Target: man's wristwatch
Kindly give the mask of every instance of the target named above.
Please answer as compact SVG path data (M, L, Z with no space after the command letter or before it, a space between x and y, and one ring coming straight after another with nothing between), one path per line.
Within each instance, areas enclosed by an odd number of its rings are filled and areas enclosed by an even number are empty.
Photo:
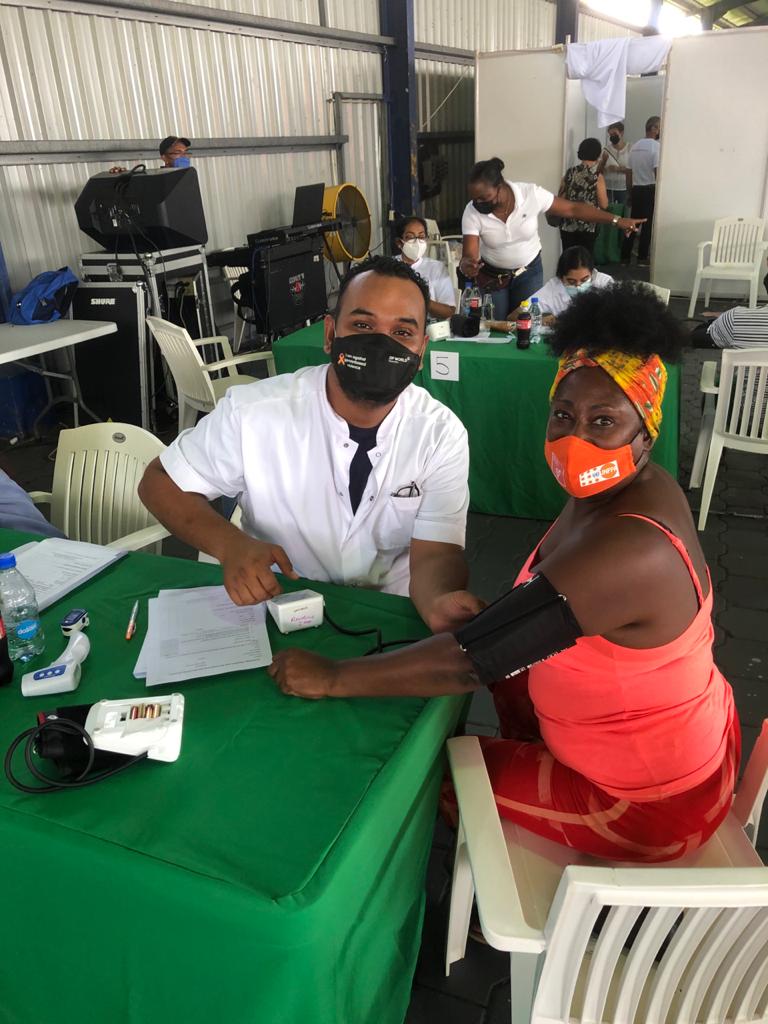
M619 220L620 220L619 216L615 216L612 218L612 222L611 222L613 226L618 226Z

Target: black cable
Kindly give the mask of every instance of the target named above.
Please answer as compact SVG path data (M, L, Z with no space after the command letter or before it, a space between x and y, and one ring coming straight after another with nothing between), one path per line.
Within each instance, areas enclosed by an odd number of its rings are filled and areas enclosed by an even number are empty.
M156 252L160 257L163 267L163 287L167 294L167 276L168 272L165 257L162 249L158 247L155 243L141 228L136 222L134 217L130 217L126 212L126 217L131 225L138 233L142 237L150 244L150 252Z
M324 616L327 622L338 632L344 635L353 636L363 636L372 634L376 634L376 640L377 646L372 650L377 651L381 650L382 641L381 629L377 627L366 628L359 630L354 630L343 627L332 620L325 606L324 611Z
M419 642L424 639L423 637L421 638L409 638L389 641L381 643L378 647L372 648L364 653L364 658L373 654L382 653L385 648L410 645Z
M346 628L341 626L332 619L328 613L326 606L324 612L325 620L338 632L344 635L353 636L364 636L372 634L376 634L376 645L365 652L362 656L365 657L382 652L385 648L397 646L409 645L418 642L421 638L410 638L394 640L383 642L381 629L378 627L373 627L356 630Z
M48 719L41 724L24 731L14 739L5 755L4 768L6 776L13 786L25 793L36 794L83 787L97 783L122 772L136 763L147 758L147 752L136 755L121 765L87 778L87 774L92 768L96 751L92 739L87 730L75 722L68 719ZM34 762L35 745L46 730L56 731L82 737L87 749L87 762L85 767L73 781L52 778L41 771ZM24 757L28 768L33 776L46 784L42 786L30 786L20 781L13 773L12 760L17 749L25 740Z

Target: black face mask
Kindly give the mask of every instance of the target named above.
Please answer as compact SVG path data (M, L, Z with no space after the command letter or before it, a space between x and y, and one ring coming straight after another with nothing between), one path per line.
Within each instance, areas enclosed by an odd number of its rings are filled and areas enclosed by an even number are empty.
M620 136L617 134L610 134L609 137L611 144L616 145L618 144L620 140Z
M383 406L393 401L410 384L419 368L420 356L385 334L368 333L334 338L331 345L331 361L339 383L345 395L352 401L361 401Z
M496 204L494 201L473 200L473 205L478 212L482 214L491 214Z

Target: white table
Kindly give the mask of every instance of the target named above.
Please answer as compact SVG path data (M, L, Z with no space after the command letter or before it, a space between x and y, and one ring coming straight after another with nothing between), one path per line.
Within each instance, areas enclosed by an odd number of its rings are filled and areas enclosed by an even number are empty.
M53 407L62 402L72 402L74 413L74 425L79 426L79 410L81 409L97 423L101 420L83 403L72 347L81 342L116 333L117 323L104 321L60 319L51 323L23 326L0 323L0 365L13 362L45 378L49 401L34 422L35 432L39 421ZM64 350L69 366L69 373L64 373L48 370L45 366L27 362L29 358L41 357L55 350ZM71 388L72 396L53 397L50 388L50 377L66 381Z

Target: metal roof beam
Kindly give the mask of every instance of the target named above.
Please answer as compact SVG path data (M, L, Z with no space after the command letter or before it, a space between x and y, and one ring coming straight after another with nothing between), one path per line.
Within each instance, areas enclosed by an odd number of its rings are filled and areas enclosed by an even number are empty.
M717 21L732 10L743 5L729 0L717 0L719 1L705 7L702 7L700 13L702 26L704 30L711 30Z
M0 142L0 167L27 164L74 163L119 160L123 162L159 160L157 140L151 139L139 139L111 140L21 140ZM256 153L280 153L332 149L340 147L349 140L346 134L331 135L215 138L195 138L191 151L193 158Z

